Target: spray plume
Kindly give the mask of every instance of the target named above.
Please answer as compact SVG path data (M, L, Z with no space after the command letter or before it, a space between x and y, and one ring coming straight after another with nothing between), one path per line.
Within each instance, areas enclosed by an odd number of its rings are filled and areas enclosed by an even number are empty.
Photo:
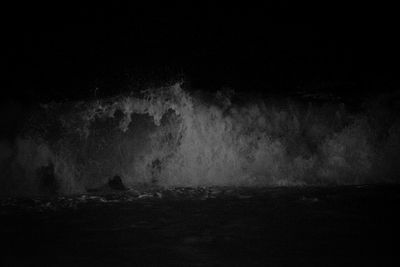
M125 185L152 184L163 186L246 186L354 184L380 182L395 182L399 170L396 160L400 152L399 123L396 118L383 127L377 128L370 116L349 114L343 104L309 105L288 101L279 105L271 101L250 101L241 105L232 103L229 94L218 93L212 101L207 101L203 98L184 91L180 82L170 86L143 90L140 96L120 96L107 99L72 103L42 105L41 110L32 115L27 127L16 139L13 144L4 141L0 143L0 164L2 192L12 192L30 194L53 193L70 194L83 192L88 189L100 186L115 175L121 176Z

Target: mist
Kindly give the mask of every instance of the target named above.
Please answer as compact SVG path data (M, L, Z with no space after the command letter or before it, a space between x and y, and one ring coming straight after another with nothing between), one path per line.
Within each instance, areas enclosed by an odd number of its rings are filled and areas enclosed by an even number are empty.
M319 102L269 98L234 102L232 91L220 91L209 97L184 89L181 82L169 86L145 89L138 93L127 94L108 98L83 101L44 104L30 113L16 137L0 140L0 194L7 195L75 194L101 186L117 174L126 186L144 185L168 187L185 186L269 186L346 185L378 183L397 183L400 170L400 122L388 103L391 96L364 103L359 111L349 111L346 105L338 101Z

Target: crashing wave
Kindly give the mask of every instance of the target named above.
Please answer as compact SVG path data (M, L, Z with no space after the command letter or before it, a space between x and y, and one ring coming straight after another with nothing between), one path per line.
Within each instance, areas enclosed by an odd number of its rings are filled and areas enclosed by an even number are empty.
M0 156L1 184L3 192L72 194L103 185L112 177L118 174L129 187L138 184L153 184L161 186L209 186L216 185L249 186L325 184L355 184L375 182L394 182L399 171L392 159L400 152L399 123L395 121L383 130L377 130L367 115L354 115L347 112L342 104L317 105L288 102L278 105L268 101L257 100L242 104L234 104L229 96L219 92L212 101L182 90L182 82L170 86L146 89L139 95L120 96L107 99L83 102L43 105L41 110L33 114L26 130L11 144L3 142ZM388 133L383 137L377 137L379 131Z

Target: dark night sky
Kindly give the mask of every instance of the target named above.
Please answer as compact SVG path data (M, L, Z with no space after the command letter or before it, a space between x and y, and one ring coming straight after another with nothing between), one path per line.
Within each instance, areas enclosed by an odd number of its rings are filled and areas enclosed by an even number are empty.
M9 15L3 18L3 38L6 73L2 88L3 96L36 101L71 99L90 97L97 86L101 95L108 96L125 90L129 84L159 81L182 74L189 78L193 87L214 90L224 85L252 92L275 91L286 92L321 83L351 84L353 92L370 90L378 85L387 88L397 85L397 64L399 56L395 25L388 22L366 22L350 23L346 21L313 20L309 23L300 24L290 21L274 20L269 9L260 7L244 8L217 7L209 5L205 7L172 7L145 9L133 6L86 7L34 6L19 8L11 8Z

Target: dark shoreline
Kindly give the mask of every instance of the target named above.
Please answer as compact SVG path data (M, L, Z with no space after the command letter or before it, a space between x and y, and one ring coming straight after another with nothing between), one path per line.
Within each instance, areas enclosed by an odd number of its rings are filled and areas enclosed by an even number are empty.
M67 197L20 199L12 205L6 205L3 198L0 219L3 253L1 260L4 266L25 266L32 265L55 266L273 266L360 266L395 265L395 246L400 235L398 227L400 221L396 215L400 207L400 187L396 185L365 185L359 186L246 188L212 187L207 188L143 189L121 193L89 194Z

